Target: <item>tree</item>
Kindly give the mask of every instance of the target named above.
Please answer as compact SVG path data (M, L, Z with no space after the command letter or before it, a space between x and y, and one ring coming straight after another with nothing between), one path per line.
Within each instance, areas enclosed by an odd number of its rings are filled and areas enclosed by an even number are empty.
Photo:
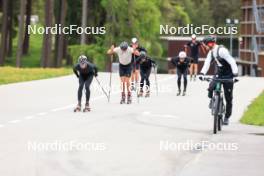
M8 2L7 0L3 0L2 3L3 3L2 5L3 11L3 15L1 34L1 39L0 56L0 65L3 65L5 60L6 52L7 36L7 32L8 16Z
M85 28L87 25L87 10L88 0L82 0L82 28ZM86 35L87 34L83 33L81 35L81 44L85 44L86 42Z
M60 33L56 35L55 50L55 55L56 67L61 67L62 63L62 60L65 55L64 52L68 50L65 50L65 45L66 41L65 38L66 36L62 33ZM61 25L62 29L65 25L65 23L67 8L67 1L65 0L59 0L59 10L57 14L56 23Z
M26 16L25 31L24 37L23 48L23 54L26 55L28 53L29 45L30 34L28 32L28 27L30 24L31 17L32 5L32 0L27 0L26 9Z
M26 0L20 0L20 11L19 20L18 37L17 50L16 61L16 65L17 67L21 67L21 60L23 49L23 42L24 26L24 20L25 10Z
M52 55L52 35L49 31L48 33L44 33L43 38L42 52L41 61L41 66L45 68L49 66L50 66L51 59ZM53 23L52 24L53 12L53 0L46 0L45 5L45 25L43 26L47 27L51 27Z

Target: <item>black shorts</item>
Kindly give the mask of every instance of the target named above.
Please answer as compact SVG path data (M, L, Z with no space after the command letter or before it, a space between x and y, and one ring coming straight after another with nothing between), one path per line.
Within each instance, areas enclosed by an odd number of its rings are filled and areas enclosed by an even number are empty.
M125 65L119 64L119 73L120 77L131 77L131 75L132 69L131 64Z
M198 64L199 60L199 57L197 56L195 57L191 57L191 64Z

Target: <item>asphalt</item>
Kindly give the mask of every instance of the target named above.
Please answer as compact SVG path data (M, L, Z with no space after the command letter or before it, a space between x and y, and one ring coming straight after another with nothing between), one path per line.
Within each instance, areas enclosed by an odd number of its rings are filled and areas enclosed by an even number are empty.
M186 97L176 96L176 79L174 75L158 75L158 81L159 91L157 96L154 87L150 98L136 98L134 93L132 105L119 105L120 95L118 91L113 91L109 103L102 92L94 87L92 89L91 105L92 111L88 113L74 113L73 109L76 104L78 81L74 75L57 78L4 85L0 86L0 176L7 176L152 176L231 176L235 175L246 176L250 175L263 176L264 172L263 164L264 160L264 128L240 124L239 120L249 104L264 88L264 78L257 78L241 77L239 82L235 85L234 96L234 108L230 125L224 127L220 133L213 135L212 130L213 123L208 106L209 101L206 90L208 83L199 81L189 82ZM102 85L108 85L109 73L100 73L98 77ZM119 81L117 74L113 74L112 86L119 87ZM154 86L154 75L151 75L151 81ZM68 148L57 147L64 143ZM92 85L97 86L96 80ZM72 143L75 147L69 148Z

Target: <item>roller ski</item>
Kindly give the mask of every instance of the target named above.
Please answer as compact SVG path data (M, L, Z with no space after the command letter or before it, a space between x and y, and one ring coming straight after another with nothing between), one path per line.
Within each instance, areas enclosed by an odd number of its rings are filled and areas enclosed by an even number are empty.
M85 108L84 106L83 112L90 112L91 110L91 109L88 102L87 104L86 102Z
M151 92L147 91L145 97L146 98L150 97L150 93Z
M75 107L74 112L80 112L81 110L81 105L79 103L76 108Z
M126 98L124 93L122 93L121 98L120 104L124 104L125 102L125 98Z
M141 91L138 93L138 97L143 97L143 91Z
M181 94L181 90L179 90L177 94L177 96L180 96Z
M128 93L127 100L127 104L131 104L132 102L132 98L130 93Z
M182 96L185 96L186 95L186 91L183 91Z

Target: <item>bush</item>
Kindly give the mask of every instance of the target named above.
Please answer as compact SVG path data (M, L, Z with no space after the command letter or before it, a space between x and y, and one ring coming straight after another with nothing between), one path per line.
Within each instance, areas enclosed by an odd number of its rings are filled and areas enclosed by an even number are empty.
M78 57L83 54L84 55L86 55L91 62L97 65L98 69L101 71L105 70L106 60L106 48L97 44L91 44L89 45L72 45L68 47L68 50L70 55L73 59L73 63L77 63L78 61Z

